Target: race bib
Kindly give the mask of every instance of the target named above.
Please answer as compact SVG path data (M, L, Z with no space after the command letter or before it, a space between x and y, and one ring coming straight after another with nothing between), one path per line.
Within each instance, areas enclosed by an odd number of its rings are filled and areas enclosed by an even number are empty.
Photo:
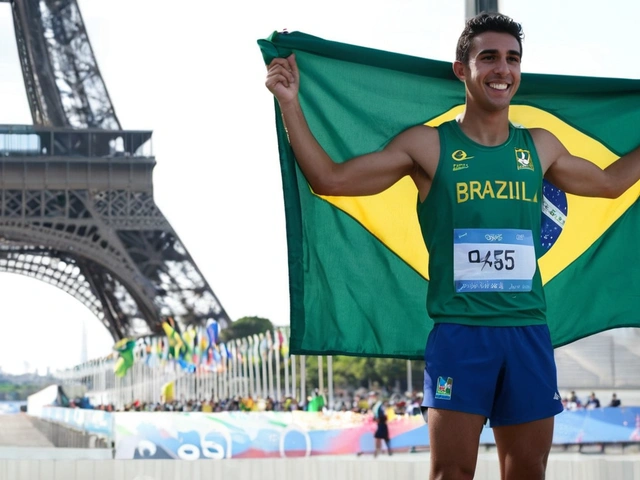
M532 280L536 270L537 263L531 230L509 229L454 229L454 280L456 292L460 293L473 292L491 292L496 291L511 292L529 292L532 288Z

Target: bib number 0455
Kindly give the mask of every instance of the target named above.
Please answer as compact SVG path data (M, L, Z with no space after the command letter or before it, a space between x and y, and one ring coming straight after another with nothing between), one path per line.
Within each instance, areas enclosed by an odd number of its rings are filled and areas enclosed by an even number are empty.
M536 257L531 230L509 229L454 229L454 280L456 292L462 293L469 292L513 291L525 292L532 289L532 280L536 270Z
M515 270L515 250L505 250L497 249L495 250L488 250L484 253L479 250L471 250L468 255L470 263L482 264L482 270L486 267L495 269L499 271L504 269L509 270Z

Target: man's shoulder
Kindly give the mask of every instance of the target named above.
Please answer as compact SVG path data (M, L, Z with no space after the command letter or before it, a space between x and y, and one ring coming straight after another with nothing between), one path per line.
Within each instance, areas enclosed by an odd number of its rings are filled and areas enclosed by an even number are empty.
M400 135L407 133L411 134L430 135L437 134L438 128L434 127L424 124L419 124L410 127L403 131Z
M544 128L538 127L528 128L526 129L530 134L535 142L541 141L546 142L553 140L557 141L557 137L553 133L548 130Z
M439 144L439 136L437 128L426 125L420 124L407 128L395 137L394 141L412 145L435 144Z
M529 131L538 154L542 161L551 161L548 159L556 158L563 150L562 142L551 132L543 128L531 128Z

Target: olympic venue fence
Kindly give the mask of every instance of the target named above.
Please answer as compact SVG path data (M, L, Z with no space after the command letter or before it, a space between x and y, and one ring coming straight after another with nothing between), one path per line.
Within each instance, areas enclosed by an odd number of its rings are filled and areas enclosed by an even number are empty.
M93 445L112 445L116 459L165 460L169 459L182 460L249 458L289 458L322 455L340 455L373 452L376 425L372 415L350 412L325 411L321 412L296 411L288 412L225 412L213 413L191 412L115 412L44 406L37 413L39 419L80 431L104 440ZM640 450L640 407L606 407L592 410L564 411L556 417L553 444L561 448L580 447L603 452L606 446L616 445L623 449L631 447ZM429 429L420 415L391 417L388 422L393 449L397 452L408 452L429 448ZM480 440L481 446L490 447L495 445L492 428L483 428Z

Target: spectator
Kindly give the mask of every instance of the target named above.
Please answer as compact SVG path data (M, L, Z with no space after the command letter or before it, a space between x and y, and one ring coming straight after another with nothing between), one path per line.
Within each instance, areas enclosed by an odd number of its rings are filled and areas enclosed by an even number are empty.
M575 391L571 391L571 393L568 400L568 404L569 408L567 409L573 410L578 409L582 407L580 400L576 394Z
M576 410L580 408L580 402L577 396L574 391L572 391L568 398L566 398L563 402L564 408L567 410Z
M596 396L594 392L592 392L587 401L585 408L590 409L600 408L600 402L599 400Z
M373 412L374 418L377 423L377 427L374 434L375 446L374 458L377 457L381 450L381 445L383 439L385 443L388 455L392 455L389 432L387 422L388 418L387 414L388 402L377 401L372 408Z
M321 395L318 389L315 389L313 398L310 399L307 410L310 412L322 412L325 405L325 401L323 395Z
M210 401L202 400L201 411L206 413L210 413L213 412L213 402L211 399Z
M612 396L609 406L612 407L619 407L621 404L621 400L617 398L617 397L616 393L613 393Z

